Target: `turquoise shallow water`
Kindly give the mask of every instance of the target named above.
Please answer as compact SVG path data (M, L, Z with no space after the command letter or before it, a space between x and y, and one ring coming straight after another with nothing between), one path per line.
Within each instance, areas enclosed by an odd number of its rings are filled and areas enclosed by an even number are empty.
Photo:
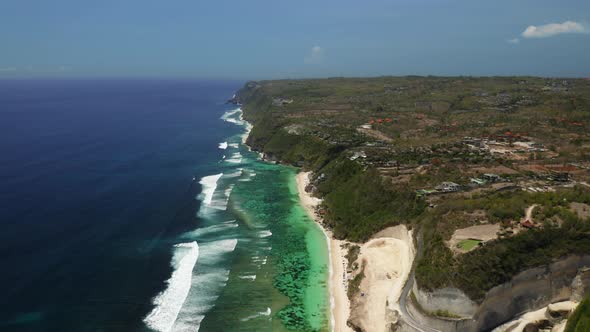
M246 125L240 118L241 111L225 113L223 120L236 124L236 134L220 144L225 156L218 164L218 172L202 179L203 193L197 198L204 202L199 212L201 222L196 229L181 236L178 241L183 244L175 248L173 264L177 278L167 288L175 294L160 294L164 309L146 318L146 323L157 330L165 330L167 324L158 324L174 317L174 312L178 311L177 317L171 322L173 330L185 330L196 326L201 331L329 331L328 256L327 242L321 230L308 216L300 204L295 182L296 168L263 162L241 142ZM187 297L180 305L164 305Z

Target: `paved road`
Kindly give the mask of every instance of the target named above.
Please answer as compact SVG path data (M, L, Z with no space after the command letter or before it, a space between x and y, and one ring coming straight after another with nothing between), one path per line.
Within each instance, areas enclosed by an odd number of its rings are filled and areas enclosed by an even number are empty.
M423 332L440 332L442 331L427 326L420 322L416 321L414 317L408 312L407 307L407 301L409 293L412 289L414 280L415 273L413 268L404 287L401 294L399 303L400 305L401 316L403 321L418 331Z
M410 291L412 290L415 277L415 268L416 264L413 261L412 269L408 277L407 281L402 290L399 302L400 308L400 314L404 322L416 330L420 332L441 332L441 331L430 327L418 321L411 315L407 309L407 304ZM419 237L418 244L418 253L423 249L423 243L421 237ZM414 259L416 260L418 255L416 255Z

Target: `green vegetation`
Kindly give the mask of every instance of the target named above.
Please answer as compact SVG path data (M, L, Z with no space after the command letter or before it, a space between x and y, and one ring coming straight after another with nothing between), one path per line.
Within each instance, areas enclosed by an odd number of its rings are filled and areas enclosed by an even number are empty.
M423 201L416 199L414 192L407 190L393 190L385 186L381 177L373 168L363 172L359 172L347 179L339 186L325 196L324 204L327 208L326 223L334 228L334 235L338 238L345 238L355 241L365 241L374 233L388 226L392 226L419 215L425 207Z
M461 316L459 316L450 312L447 310L438 310L432 313L435 317L436 316L444 318L451 318L455 319L457 318L461 318Z
M481 300L487 291L493 287L508 281L517 273L526 269L546 264L555 259L563 257L569 254L581 254L590 252L590 222L566 222L560 227L551 226L523 232L515 236L506 238L461 256L456 263L453 283L466 292L472 299Z
M236 95L243 106L245 119L254 125L247 142L256 151L264 152L266 158L314 171L310 187L314 194L323 198L321 210L325 222L337 238L362 242L385 227L405 223L416 227L424 242L416 267L416 279L420 287L430 289L451 286L459 287L475 300L481 300L487 290L506 281L524 269L545 264L570 254L590 252L590 221L579 218L570 208L570 202L590 203L590 190L580 187L564 189L548 177L548 166L575 170L575 181L590 182L590 127L590 81L579 79L551 79L531 77L410 77L344 78L250 82ZM467 253L453 253L446 243L457 229L482 223L500 224L502 237L476 249L477 241L466 241L460 244ZM505 183L500 187L493 183L471 185L471 178L498 172ZM416 190L433 189L444 182L453 182L462 186L459 192L447 193L433 190L417 198ZM533 214L534 229L517 232L526 208L533 204L538 205ZM509 153L493 152L482 144L468 143L474 139L498 142L497 148L512 149ZM550 187L556 192L535 192L530 187ZM350 283L359 286L362 273Z
M348 266L355 268L353 266L353 264L357 259L360 252L360 246L356 245L351 245L348 249L347 253L345 256L346 260L347 258Z
M565 328L565 332L581 332L590 331L590 295L580 303L576 309L571 315L568 319L567 324Z
M364 265L363 265L360 272L349 282L347 293L348 298L352 300L355 295L360 291L360 285L365 276L364 273Z
M463 240L458 243L458 246L461 250L468 251L474 248L483 242L479 240L470 239L466 239L468 240Z
M560 258L570 254L579 254L590 253L590 220L581 220L565 207L571 202L587 202L590 197L590 191L581 187L549 193L534 193L518 192L511 195L504 193L488 196L486 200L480 197L469 199L447 201L426 216L422 224L424 228L424 256L417 262L416 277L421 287L431 290L447 286L454 286L464 290L473 300L481 300L487 291L495 286L508 281L517 273L529 268L550 263L554 259ZM487 206L490 218L499 218L494 212L493 206L505 206L501 216L509 219L525 207L533 203L542 204L559 216L562 224L546 223L542 227L525 231L513 236L491 241L481 248L455 257L444 242L445 215L454 209L471 211ZM551 212L547 215L554 216Z

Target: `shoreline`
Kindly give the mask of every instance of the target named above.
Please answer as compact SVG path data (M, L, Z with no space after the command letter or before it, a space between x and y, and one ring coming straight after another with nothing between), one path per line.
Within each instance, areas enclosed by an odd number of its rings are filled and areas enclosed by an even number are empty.
M312 196L304 190L309 181L308 177L311 172L299 172L296 176L296 182L301 206L305 209L310 218L318 225L324 234L328 245L329 267L329 281L330 309L331 331L350 331L354 331L346 324L350 314L350 302L346 293L344 274L345 259L344 259L341 246L344 241L334 239L332 233L324 227L319 216L315 214L315 207L319 204L321 200Z
M358 245L362 248L357 261L370 261L366 268L367 278L361 283L360 287L365 293L380 294L378 299L372 299L376 296L354 297L355 308L352 308L352 302L348 297L347 291L348 287L347 273L348 261L344 256L348 250L341 247L350 242L335 239L332 232L324 227L322 218L316 213L316 207L321 203L321 199L314 197L305 191L311 172L298 171L295 178L300 204L324 234L327 243L329 263L328 287L330 306L330 332L351 332L355 331L347 324L350 319L355 325L359 324L371 330L380 331L390 324L397 322L385 312L395 311L399 313L399 298L404 284L409 276L415 252L412 241L412 232L402 225L387 228L373 235L370 241ZM386 284L375 282L378 287L374 288L367 284L371 278L383 273L387 274L389 280ZM396 267L391 271L383 271L384 267L390 266L389 258L385 259L382 254L392 250L397 251L389 253L398 258L395 262ZM243 118L243 111L240 107L241 112L240 118L247 127L241 141L251 150L246 142L252 128L251 124ZM387 242L386 247L374 246L374 242ZM264 161L264 156L258 156Z
M241 144L249 150L249 151L257 153L257 160L260 162L268 162L263 153L253 150L251 146L247 142L253 127L253 125L244 118L244 112L241 106L241 104L237 109L239 113L239 123L244 129L244 130L240 138L241 140ZM354 332L350 329L334 329L334 320L332 311L335 307L330 287L328 287L330 299L330 327L332 332L337 331ZM333 273L331 253L332 249L328 240L328 236L323 228L324 227L319 227L326 239L328 251L329 267L329 277L331 280ZM300 203L300 206L304 208L305 211L315 222L316 220L311 212L313 212L313 207L307 208L309 207ZM299 178L296 178L295 185L298 192L299 200L301 203L301 192L299 192ZM315 280L313 284L318 285L324 280ZM347 328L346 323L347 316L344 316L344 324L343 326ZM286 328L285 322L281 322L282 326ZM316 198L308 197L312 199L317 200ZM322 241L317 239L314 241ZM329 284L332 284L330 280Z
M330 328L331 332L355 332L347 324L350 314L351 303L347 296L346 285L347 281L344 277L346 262L343 256L341 246L346 241L337 240L333 237L332 232L326 229L323 225L319 216L316 215L315 208L321 201L320 199L313 197L304 190L309 182L309 174L312 172L299 172L296 176L296 183L300 204L304 209L312 220L316 223L323 233L326 239L328 249L329 267L329 277L328 284L330 307ZM251 152L251 147L247 144L247 140L253 127L253 125L243 118L243 110L240 105L240 118L245 125L245 131L242 137L242 142ZM263 160L262 156L258 156Z

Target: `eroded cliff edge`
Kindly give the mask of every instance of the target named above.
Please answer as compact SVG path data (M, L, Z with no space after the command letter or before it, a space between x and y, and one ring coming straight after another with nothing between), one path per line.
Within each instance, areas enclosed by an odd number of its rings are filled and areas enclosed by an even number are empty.
M416 299L421 309L411 304L409 309L416 318L435 328L445 331L488 331L506 322L523 313L544 307L552 303L569 300L580 301L586 295L590 293L590 255L572 255L550 264L526 270L516 275L508 282L497 286L488 291L482 302L478 304L467 297L461 290L454 288L439 289L432 292L421 290L415 285L413 291ZM445 319L425 314L424 311L432 312L443 311L466 318L451 318Z

